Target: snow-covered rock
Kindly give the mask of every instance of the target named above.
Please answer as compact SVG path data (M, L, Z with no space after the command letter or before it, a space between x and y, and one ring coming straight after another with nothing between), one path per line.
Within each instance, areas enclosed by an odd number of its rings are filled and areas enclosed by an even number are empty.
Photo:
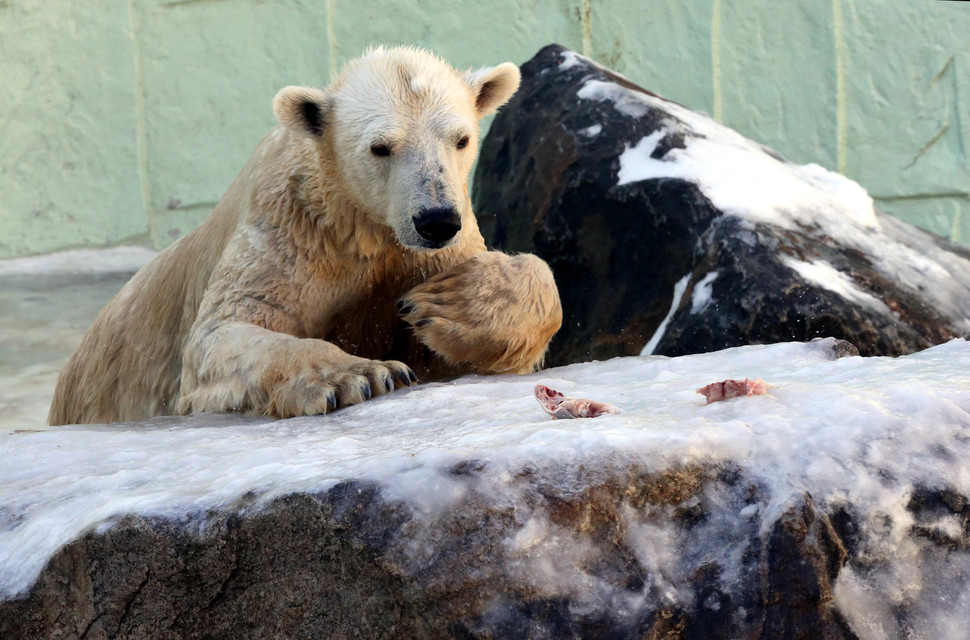
M652 94L575 53L552 44L523 66L522 88L496 118L484 142L474 182L474 202L487 243L506 250L534 252L550 263L559 283L565 323L553 342L548 363L553 365L647 352L673 356L735 346L834 336L853 342L865 356L905 354L970 333L970 251L877 211L865 190L850 180L816 165L799 166L707 117Z
M473 377L405 389L328 416L277 421L228 415L157 419L146 424L64 427L0 433L0 638L188 638L347 637L574 638L965 638L970 617L970 344L959 339L901 358L842 357L852 349L834 340L739 348L685 357L630 357L553 369L529 376ZM536 383L619 406L623 413L584 420L550 420L532 396ZM718 379L760 377L772 385L767 394L707 404L695 389Z

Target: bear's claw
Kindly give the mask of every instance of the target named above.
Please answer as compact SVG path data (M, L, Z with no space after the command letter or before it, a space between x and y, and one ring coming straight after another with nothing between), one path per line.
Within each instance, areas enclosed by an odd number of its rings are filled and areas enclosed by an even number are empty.
M412 382L411 377L407 374L410 372L400 371L394 371L393 376L400 382L402 386L410 386L411 382Z
M382 378L383 383L385 388L388 393L394 390L394 380L393 375L388 371Z
M416 377L409 367L401 362L359 359L340 368L317 369L315 373L297 373L280 381L272 392L267 413L276 417L285 418L300 415L326 414L340 408L365 402L373 397L392 392L396 388L410 386L416 381Z

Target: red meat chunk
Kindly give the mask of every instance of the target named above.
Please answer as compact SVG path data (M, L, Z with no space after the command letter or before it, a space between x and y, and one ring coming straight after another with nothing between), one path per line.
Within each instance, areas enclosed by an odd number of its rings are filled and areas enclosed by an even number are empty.
M760 395L766 395L769 386L761 377L754 380L747 378L743 380L728 379L721 382L716 382L697 389L697 392L705 396L708 404L737 397Z
M618 413L619 409L609 404L580 398L569 397L556 390L543 385L535 385L535 395L543 409L555 419L586 418L591 418L610 413Z

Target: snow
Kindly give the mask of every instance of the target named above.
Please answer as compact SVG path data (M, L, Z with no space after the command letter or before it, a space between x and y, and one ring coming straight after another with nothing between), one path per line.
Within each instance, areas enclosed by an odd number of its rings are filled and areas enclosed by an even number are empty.
M642 100L639 92L631 91L611 81L593 80L587 80L577 94L582 99L612 102L617 110L625 115L636 118L641 117L647 113L650 106L649 102Z
M704 116L657 98L629 90L618 85L603 82L595 91L586 91L586 87L600 82L591 79L577 95L612 100L619 111L630 116L644 115L649 108L664 109L695 134L688 138L685 149L672 149L660 159L650 157L660 141L670 130L663 128L648 135L620 155L618 185L661 177L678 178L694 182L719 209L754 222L762 222L793 230L822 223L841 239L854 245L870 245L866 235L876 233L878 226L872 199L858 184L814 164L799 166L779 160L766 152L762 146Z
M718 272L714 271L707 274L696 284L692 293L691 304L691 313L698 313L703 311L713 302L713 289L712 285L714 281L718 276Z
M656 348L662 338L671 319L676 312L690 280L690 273L683 277L675 284L673 292L673 297L669 311L656 330L653 335L641 351L640 356L646 356L653 355Z
M668 161L652 158L651 154L655 151L659 143L669 132L665 129L660 129L645 137L632 147L626 146L620 157L617 186L640 181L656 175L665 174L665 177L676 177L687 178L687 175L674 175L670 172L677 168Z
M572 51L564 51L562 61L559 67L560 70L564 70L576 66L580 65L588 59Z
M782 262L787 266L798 273L802 278L837 294L849 301L872 309L882 314L890 315L892 313L885 303L872 295L861 289L850 276L836 269L825 261L817 260L806 262L787 256L782 256Z
M865 638L893 637L881 632L880 616L901 600L925 591L928 608L934 594L963 587L953 581L970 575L967 554L950 554L946 569L928 573L908 529L914 518L905 507L914 485L950 486L959 493L970 494L970 469L962 462L970 456L970 343L958 340L898 359L853 357L831 360L829 341L740 347L715 353L680 357L633 357L567 366L527 376L472 377L400 391L326 417L274 421L236 416L199 416L189 420L157 419L147 425L81 426L0 432L0 586L6 598L28 589L49 557L62 545L127 513L172 516L210 507L231 507L252 490L264 500L292 491L322 491L345 479L371 479L385 483L391 496L412 502L416 513L431 517L463 500L465 488L447 469L469 458L489 460L489 479L495 491L513 492L515 470L563 464L606 463L614 453L657 470L681 463L735 461L770 484L767 500L738 510L738 518L782 514L793 496L808 492L822 505L853 504L874 554L880 547L895 560L888 569L862 577L846 569L836 588L837 603ZM547 516L534 512L506 543L529 559L530 580L551 583L572 576L584 551L553 535ZM648 570L652 588L673 603L693 596L676 591L680 539L660 523L629 513L629 546ZM532 396L535 383L619 406L624 413L586 420L550 421ZM706 405L694 389L716 380L759 376L774 385L769 394ZM960 637L947 630L966 628L966 606L926 611L925 637ZM739 569L741 550L715 544L708 552L724 565L726 585ZM957 524L944 518L938 524L942 531L958 531Z
M590 74L576 94L580 99L610 102L619 113L638 119L653 109L667 113L665 125L631 145L627 143L619 156L617 186L658 178L678 178L694 183L719 210L753 223L763 223L799 232L814 229L819 241L836 243L870 256L877 271L929 300L962 332L970 332L970 260L933 246L924 232L915 229L901 230L899 222L877 217L872 198L860 184L816 164L796 165L781 158L762 145L704 115L658 97L639 92ZM672 148L660 158L651 157L661 140L672 131L686 132L684 148ZM918 251L900 242L904 237L909 243L926 245L927 251Z

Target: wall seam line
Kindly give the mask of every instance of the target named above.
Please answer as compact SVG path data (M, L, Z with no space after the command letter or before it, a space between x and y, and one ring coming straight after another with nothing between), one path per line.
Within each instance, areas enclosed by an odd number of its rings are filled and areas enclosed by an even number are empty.
M326 0L325 7L326 20L327 22L326 28L328 44L328 65L331 81L336 78L338 71L338 50L335 27L334 23L335 19L335 0Z
M835 51L836 79L836 133L837 171L844 175L847 169L847 106L845 69L846 57L844 35L844 18L842 10L841 0L832 0L833 14L833 31Z
M129 31L131 40L135 79L136 145L141 193L149 241L153 246L155 241L155 222L151 202L148 174L147 134L146 123L143 69L140 42L140 31L133 0L128 0L129 20Z
M720 47L721 23L721 4L720 0L714 0L712 7L711 50L712 79L713 99L713 117L718 123L723 123L723 98L721 88L721 70Z

